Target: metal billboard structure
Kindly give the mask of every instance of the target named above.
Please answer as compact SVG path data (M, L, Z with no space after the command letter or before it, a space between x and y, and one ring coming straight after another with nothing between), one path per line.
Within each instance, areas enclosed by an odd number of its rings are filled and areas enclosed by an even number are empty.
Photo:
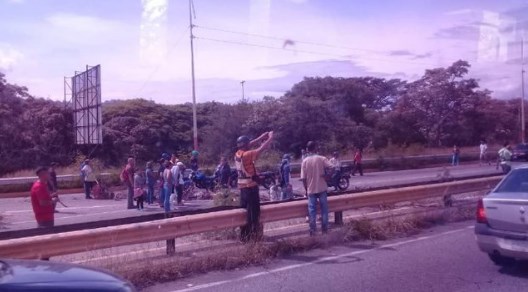
M71 99L73 110L75 137L75 143L78 145L97 145L102 144L102 121L101 98L101 65L91 66L86 65L86 71L80 72L75 72L74 76L70 78L65 78L65 100L71 92Z

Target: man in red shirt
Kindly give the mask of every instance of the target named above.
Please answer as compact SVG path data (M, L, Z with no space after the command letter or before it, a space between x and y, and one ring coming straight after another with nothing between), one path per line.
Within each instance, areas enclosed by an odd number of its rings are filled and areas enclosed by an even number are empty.
M31 189L31 201L36 220L39 228L54 227L54 203L56 199L52 197L49 191L48 185L50 178L49 170L45 167L39 167L36 172L38 179L33 185Z
M358 149L355 154L354 159L354 168L352 172L353 177L357 171L359 171L360 176L363 176L362 159L362 149Z

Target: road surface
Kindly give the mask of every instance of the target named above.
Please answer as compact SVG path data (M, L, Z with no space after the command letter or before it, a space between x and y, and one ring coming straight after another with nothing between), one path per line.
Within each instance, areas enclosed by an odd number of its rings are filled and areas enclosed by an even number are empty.
M501 173L492 166L481 166L473 164L454 167L440 167L412 170L378 172L368 173L362 177L356 176L351 178L350 189L364 189L436 181L441 177L452 178L462 178L471 176L495 174ZM147 206L144 212L126 209L126 200L85 200L83 194L75 194L73 195L62 195L61 199L69 208L58 205L59 212L55 216L55 224L60 225L128 217L163 212L159 206ZM17 230L32 228L36 226L29 198L22 198L0 199L0 215L4 218L0 219L0 231ZM212 200L205 201L188 201L184 207L177 207L179 211L209 208L213 206ZM304 193L302 185L298 178L292 178L293 190L300 194Z
M477 248L473 233L473 222L468 221L433 228L416 236L393 241L375 242L356 242L349 245L314 250L273 261L265 266L222 272L215 272L150 287L145 290L150 292L159 291L185 292L196 291L232 292L305 291L403 291L408 292L443 291L528 291L528 265L521 265L511 268L498 268Z

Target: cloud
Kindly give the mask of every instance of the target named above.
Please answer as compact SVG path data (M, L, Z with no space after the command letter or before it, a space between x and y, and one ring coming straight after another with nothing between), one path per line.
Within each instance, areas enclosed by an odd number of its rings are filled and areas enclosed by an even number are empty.
M6 45L0 44L0 71L3 72L8 72L13 70L14 66L22 60L23 56L23 54L9 45Z
M389 57L390 56L396 56L408 57L412 60L426 59L432 57L433 54L430 52L425 53L421 54L417 54L412 52L408 50L392 50L388 52Z
M441 29L435 32L434 35L435 38L450 39L475 40L478 39L480 32L479 28L475 26L471 25L458 25L450 27Z

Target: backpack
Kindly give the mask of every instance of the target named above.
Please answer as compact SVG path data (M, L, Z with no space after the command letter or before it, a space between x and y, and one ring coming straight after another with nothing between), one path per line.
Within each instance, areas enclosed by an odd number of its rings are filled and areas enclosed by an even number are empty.
M127 169L127 167L125 167L122 171L120 175L121 182L125 183L128 182L129 182L128 174Z

